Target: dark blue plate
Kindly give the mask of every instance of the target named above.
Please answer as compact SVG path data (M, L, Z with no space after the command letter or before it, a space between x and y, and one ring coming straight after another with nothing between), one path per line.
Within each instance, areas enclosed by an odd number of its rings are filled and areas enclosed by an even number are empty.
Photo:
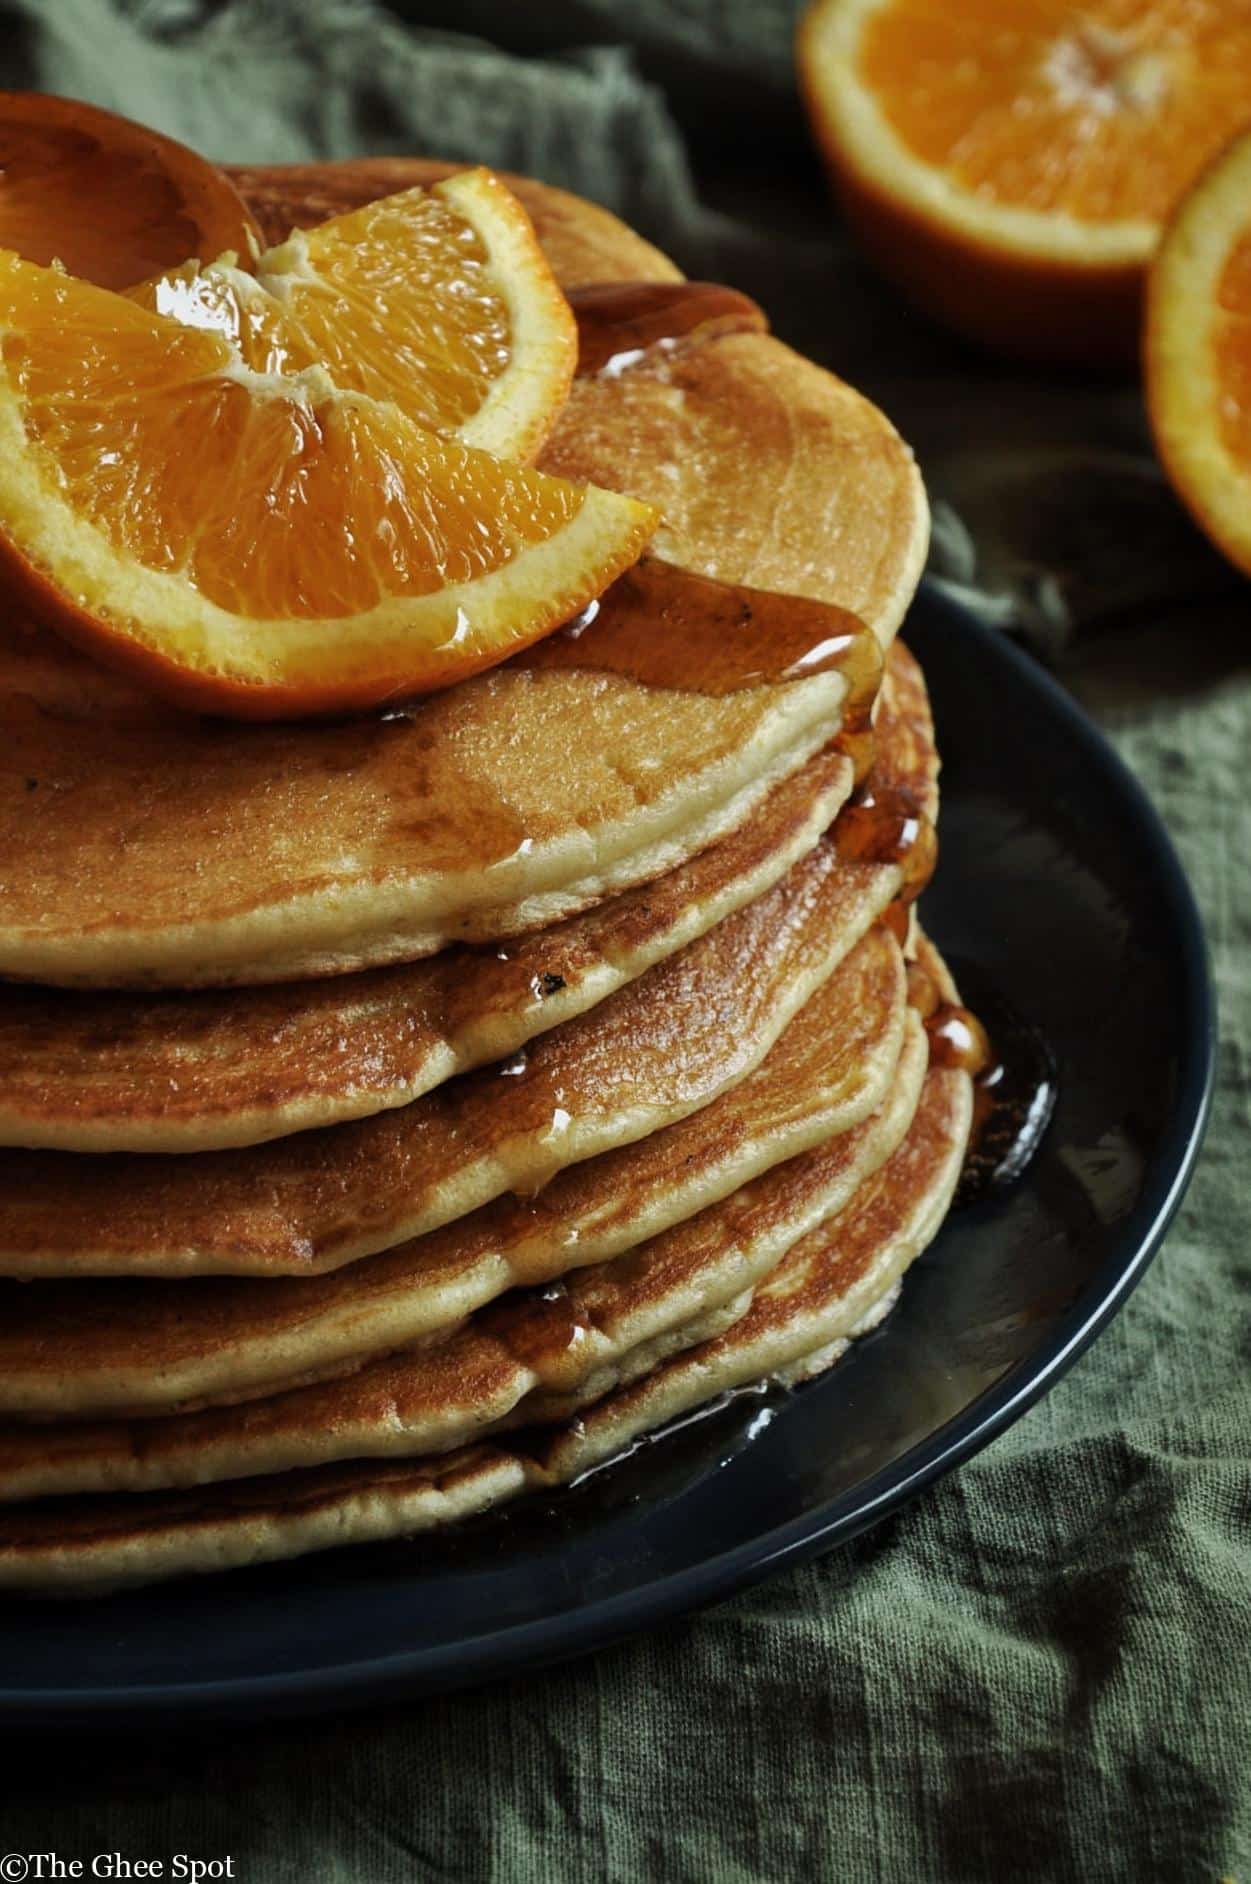
M1157 1248L1193 1169L1208 1108L1214 1063L1213 1006L1200 919L1172 847L1151 805L1097 730L1029 658L932 593L922 592L906 632L928 675L944 759L941 867L923 910L934 937L973 980L980 974L1042 1033L1057 1063L1059 1102L1040 1151L1015 1189L957 1212L908 1279L898 1310L828 1376L792 1394L748 1395L653 1442L560 1497L528 1501L439 1537L350 1551L81 1604L7 1604L0 1613L0 1717L10 1724L79 1724L318 1709L470 1682L589 1649L729 1592L852 1536L988 1442L1049 1388L1123 1303Z

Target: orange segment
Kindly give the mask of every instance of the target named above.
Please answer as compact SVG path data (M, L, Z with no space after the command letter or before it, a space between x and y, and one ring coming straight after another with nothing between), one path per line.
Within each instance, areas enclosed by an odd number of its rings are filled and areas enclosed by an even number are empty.
M292 372L320 362L340 389L394 402L418 423L504 457L529 461L539 450L569 390L577 359L577 326L520 204L492 172L478 168L426 189L412 188L293 236L259 257L251 274L225 263L201 271L189 267L131 291L144 305L184 322L222 332L236 344L247 364L262 372Z
M337 389L320 365L283 377L250 369L221 335L179 324L87 284L0 252L0 566L38 616L102 656L135 668L178 702L267 718L365 705L441 685L498 661L576 612L636 558L656 522L649 506L498 460L417 426L393 405Z
M1244 135L1207 171L1179 208L1153 265L1148 288L1145 358L1148 406L1161 457L1175 487L1206 532L1235 563L1251 574L1251 135Z
M189 149L124 118L77 101L40 94L0 92L0 245L45 265L58 259L71 274L116 289L195 256L214 257L229 248L246 255L254 241L253 225L235 187L221 171Z
M928 309L975 338L1019 352L1096 361L1133 357L1143 275L1169 212L1202 167L1251 114L1251 9L1219 0L964 0L817 0L802 28L798 57L811 112L849 218L881 266Z

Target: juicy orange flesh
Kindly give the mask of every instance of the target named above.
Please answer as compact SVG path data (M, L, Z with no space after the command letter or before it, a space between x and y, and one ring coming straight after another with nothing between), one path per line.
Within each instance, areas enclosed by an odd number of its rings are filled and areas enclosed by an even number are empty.
M421 430L393 407L311 391L305 398L284 396L279 385L249 387L227 343L215 334L177 325L117 296L2 254L0 261L0 352L40 468L76 512L90 519L115 546L149 569L181 572L209 600L236 613L269 618L336 618L371 607L388 597L422 595L481 574L550 536L580 509L580 488L497 460Z
M486 249L473 227L439 196L414 190L347 215L307 234L309 279L302 267L265 277L265 288L229 272L194 277L184 270L131 291L143 304L180 320L211 327L231 337L248 364L263 372L289 372L318 362L325 365L338 387L397 402L410 417L434 430L452 432L478 411L491 386L509 364L511 324L508 307L492 283Z
M72 274L116 289L172 265L197 250L199 231L172 181L154 161L138 153L106 147L86 131L8 121L0 113L0 245L45 265L59 259Z
M1164 218L1211 156L1246 122L1251 91L1251 10L1222 0L975 0L889 0L862 28L857 67L899 139L915 155L988 202L1045 213L1061 212L1089 222Z
M1224 265L1218 285L1213 323L1213 343L1220 396L1216 415L1222 442L1229 453L1243 464L1251 464L1251 230L1236 240Z

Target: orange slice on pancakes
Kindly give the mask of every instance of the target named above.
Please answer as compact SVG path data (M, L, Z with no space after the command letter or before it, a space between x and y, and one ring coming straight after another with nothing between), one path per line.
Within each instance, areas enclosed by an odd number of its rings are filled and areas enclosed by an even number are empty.
M657 520L649 505L509 464L417 425L391 402L339 389L321 364L283 375L250 367L221 333L187 326L69 276L0 252L0 577L33 614L101 658L131 669L179 704L246 717L290 717L363 707L445 685L502 659L576 613L639 555Z

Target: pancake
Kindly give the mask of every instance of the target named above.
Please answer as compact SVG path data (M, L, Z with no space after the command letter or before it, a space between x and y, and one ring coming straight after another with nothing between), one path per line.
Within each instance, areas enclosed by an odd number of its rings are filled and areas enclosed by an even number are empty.
M758 1069L710 1105L661 1132L563 1172L533 1201L504 1197L443 1230L322 1276L283 1280L123 1281L8 1284L0 1301L0 1413L39 1417L156 1412L209 1400L249 1397L303 1379L347 1371L365 1358L439 1338L510 1288L541 1285L652 1240L776 1166L866 1118L880 1103L895 1072L903 1032L905 981L898 948L887 931L875 927L796 1015Z
M727 335L672 354L653 348L626 371L577 379L538 462L545 470L633 494L649 493L664 515L654 546L660 554L717 579L836 601L869 621L884 643L896 632L922 572L928 545L928 516L909 452L875 407L851 388L766 333Z
M908 1137L838 1215L795 1245L731 1329L669 1361L550 1432L535 1430L420 1460L356 1461L168 1493L90 1496L30 1502L0 1512L0 1586L14 1591L69 1594L263 1562L341 1545L413 1535L479 1512L529 1490L551 1490L628 1448L640 1436L741 1385L828 1365L847 1341L880 1319L892 1303L900 1274L936 1232L949 1204L968 1136L972 1109L971 1080L961 1071L930 1071Z
M838 725L844 682L836 672L716 697L648 687L609 673L506 665L420 702L400 715L322 726L228 726L144 704L71 715L50 701L91 698L91 674L41 641L37 661L21 651L22 634L8 623L0 631L0 974L62 985L190 986L294 979L423 956L454 940L484 940L552 922L673 867L737 827L778 783L815 755ZM52 668L48 694L29 691Z
M536 1036L582 1012L764 891L828 826L851 786L849 764L829 750L782 784L738 831L653 883L500 949L450 948L424 961L362 975L260 989L147 996L0 986L0 1145L79 1151L184 1152L242 1146L406 1104L454 1074L511 1054ZM901 642L889 653L877 713L875 775L910 791L933 817L937 761L923 677Z
M0 985L0 1144L75 1151L189 1152L247 1145L405 1105L457 1073L510 1055L538 1034L577 1016L768 889L828 826L852 786L849 761L829 751L783 782L739 830L652 883L500 948L451 947L426 960L356 975L263 988L145 996Z
M225 727L174 714L12 621L0 629L0 976L58 984L0 999L0 1044L25 1070L0 1096L0 1256L0 1292L0 1588L86 1589L401 1534L575 1477L712 1395L820 1369L890 1306L903 1268L942 1220L969 1131L971 1081L949 1067L971 1022L939 1005L947 985L910 912L932 859L937 762L920 671L892 641L925 552L925 500L909 451L872 405L768 336L761 312L733 291L691 284L602 211L526 186L580 320L579 378L543 462L664 503L660 548L567 628L507 665L396 712L335 726ZM287 224L418 179L420 168L375 164L250 175L265 215ZM886 652L873 770L850 792Z
M754 1069L813 991L831 974L872 916L828 834L762 896L589 1011L538 1039L513 1059L461 1077L394 1111L245 1149L176 1156L120 1154L89 1159L70 1153L11 1150L0 1154L0 1274L15 1276L98 1275L314 1274L450 1223L507 1190L533 1193L565 1166L644 1137L704 1107Z
M553 1397L599 1398L628 1375L642 1374L712 1332L710 1317L746 1313L755 1288L794 1243L848 1203L860 1184L896 1149L915 1113L927 1059L925 1028L913 1013L899 1066L882 1109L858 1126L773 1169L702 1212L612 1262L579 1270L565 1285L511 1293L437 1346L385 1356L344 1377L245 1404L138 1422L0 1427L0 1500L102 1490L138 1492L276 1472L350 1458L416 1455L450 1450L490 1431L542 1418Z
M672 868L733 830L826 741L838 720L844 685L833 672L713 697L597 671L510 663L393 716L334 726L226 727L152 706L72 653L10 621L0 628L0 975L68 986L190 987L290 980L421 958L454 941L485 941L549 924ZM586 476L666 492L675 545L704 571L757 570L759 585L853 609L886 644L916 583L927 528L924 497L911 456L881 414L848 388L760 334L734 334L682 350L683 387L667 388L671 430L653 413L627 464L605 418L605 400L625 424L636 372L585 379L553 447L582 457ZM601 264L616 241L625 273L652 265L621 226L562 197L547 221L564 232L557 268L579 270L574 232L581 212ZM332 173L335 188L370 195L381 172L350 167ZM305 170L290 179L292 214L305 213L314 181ZM280 173L256 178L271 208L284 186ZM705 483L715 458L716 510L692 488ZM726 416L721 432L710 429L714 395Z

